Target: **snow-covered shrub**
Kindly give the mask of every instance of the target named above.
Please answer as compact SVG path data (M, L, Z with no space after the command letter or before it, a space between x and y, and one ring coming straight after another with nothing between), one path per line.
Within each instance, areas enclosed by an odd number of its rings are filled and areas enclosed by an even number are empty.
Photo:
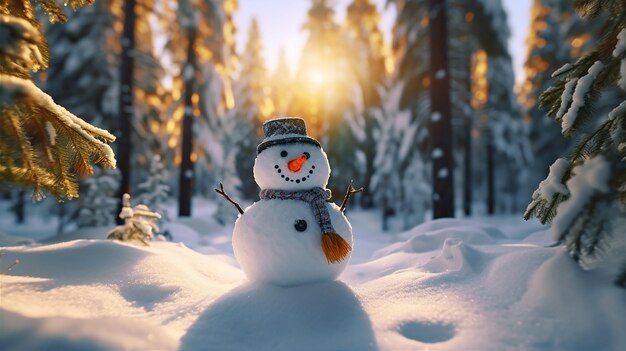
M108 234L107 239L126 241L138 241L145 245L149 245L147 242L153 238L153 232L158 232L159 229L155 221L162 217L158 213L150 211L147 205L141 204L131 207L130 198L130 194L124 194L123 199L123 207L119 215L124 221L124 225L117 226Z

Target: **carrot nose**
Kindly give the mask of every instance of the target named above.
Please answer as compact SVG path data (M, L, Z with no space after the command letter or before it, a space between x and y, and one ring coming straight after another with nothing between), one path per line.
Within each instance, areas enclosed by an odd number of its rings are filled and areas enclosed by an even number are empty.
M307 159L306 155L303 154L297 158L292 160L288 162L288 167L290 171L295 172L299 172L302 167L306 161Z

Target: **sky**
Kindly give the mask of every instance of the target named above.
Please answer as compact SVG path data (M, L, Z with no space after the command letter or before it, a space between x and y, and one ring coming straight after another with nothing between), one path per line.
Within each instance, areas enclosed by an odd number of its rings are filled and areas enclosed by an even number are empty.
M297 64L300 51L306 40L306 35L301 29L310 5L310 0L239 0L239 9L235 15L235 20L238 26L237 43L240 53L246 43L250 21L254 16L258 20L264 47L264 54L269 67L273 70L275 66L280 48L284 48L292 71ZM508 16L508 20L512 35L509 41L509 47L513 60L517 84L523 79L523 63L526 52L525 41L529 25L532 0L502 0ZM389 43L391 30L395 16L395 6L384 7L387 0L374 0L382 15L380 27ZM337 21L343 23L345 16L345 9L352 0L334 0L334 7Z

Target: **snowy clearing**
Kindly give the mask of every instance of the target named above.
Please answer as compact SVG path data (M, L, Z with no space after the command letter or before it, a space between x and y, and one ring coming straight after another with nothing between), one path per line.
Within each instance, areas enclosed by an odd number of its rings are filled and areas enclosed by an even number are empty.
M355 248L352 261L338 281L287 288L249 283L233 258L228 235L233 228L218 227L206 214L168 225L175 239L186 243L156 241L145 247L93 238L104 237L107 229L95 230L71 233L71 241L34 244L4 234L0 245L0 350L108 350L113 349L200 350L621 350L626 349L626 292L598 276L581 270L560 248L544 247L551 243L550 230L517 218L447 219L428 222L404 233L380 233L376 213L355 211L348 216L354 227ZM24 228L8 228L22 234Z

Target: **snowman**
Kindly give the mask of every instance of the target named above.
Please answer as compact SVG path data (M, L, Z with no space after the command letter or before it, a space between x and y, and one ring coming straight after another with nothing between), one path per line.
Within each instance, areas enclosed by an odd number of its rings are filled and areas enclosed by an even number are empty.
M255 180L261 189L260 200L244 210L224 192L222 184L215 190L238 209L240 214L235 224L232 241L235 256L249 280L285 286L303 284L336 279L345 268L350 258L352 246L352 229L343 212L350 195L363 190L349 186L341 207L329 202L331 193L326 188L330 174L328 159L319 142L307 135L304 119L289 117L266 121L263 126L265 138L258 146L253 171Z

